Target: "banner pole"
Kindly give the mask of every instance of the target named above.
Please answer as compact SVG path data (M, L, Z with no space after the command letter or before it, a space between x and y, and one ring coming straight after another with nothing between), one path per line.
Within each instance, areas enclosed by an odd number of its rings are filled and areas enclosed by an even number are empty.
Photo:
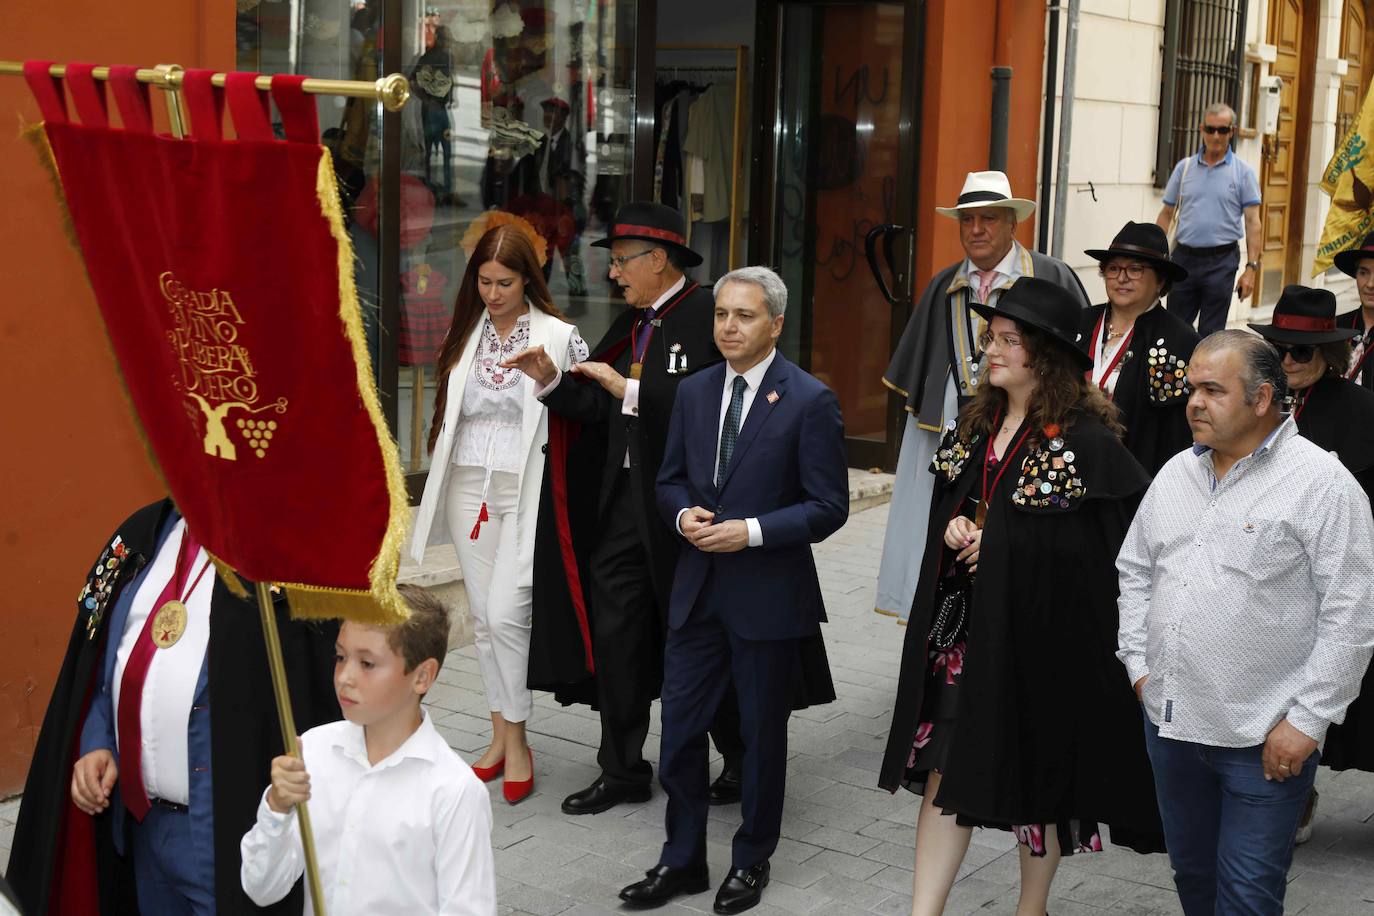
M258 582L256 590L268 660L285 751L290 756L301 758L290 700L289 691L269 584ZM320 880L316 850L306 803L295 805L304 852L306 874L315 916L325 916L325 901Z
M308 94L337 95L369 99L381 104L387 111L400 111L410 98L410 81L401 73L392 73L370 82L346 80L306 78L301 89ZM180 66L172 64L139 69L135 76L139 82L179 91L184 71ZM8 75L23 76L23 62L0 60L0 76ZM264 91L271 88L271 75L259 75L256 80L257 88ZM64 78L66 69L64 64L54 64L48 70L54 78ZM99 66L91 73L94 80L108 79L109 67ZM226 74L221 72L212 76L212 85L224 87Z

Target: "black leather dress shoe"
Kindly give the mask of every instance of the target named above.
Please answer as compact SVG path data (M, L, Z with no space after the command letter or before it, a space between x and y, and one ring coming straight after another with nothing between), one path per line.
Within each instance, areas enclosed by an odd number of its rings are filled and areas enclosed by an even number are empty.
M706 863L698 865L678 868L660 864L646 872L646 878L622 889L619 898L632 908L645 909L662 906L677 895L702 893L710 888L709 874Z
M739 768L732 766L725 766L720 775L711 785L709 791L709 805L725 805L738 803L741 799L741 782Z
M564 813L570 815L596 814L601 813L623 802L633 802L640 803L648 801L651 796L651 789L647 786L631 787L619 787L608 784L603 778L598 778L590 787L567 796L562 803L561 808Z
M720 888L715 900L713 910L719 914L735 914L748 910L760 902L763 889L769 883L770 863L766 860L749 868L732 868Z

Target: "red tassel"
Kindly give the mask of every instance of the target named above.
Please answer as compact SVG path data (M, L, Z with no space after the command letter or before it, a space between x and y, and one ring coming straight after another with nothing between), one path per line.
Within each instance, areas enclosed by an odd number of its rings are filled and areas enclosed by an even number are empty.
M470 535L470 539L475 541L479 538L481 525L489 519L488 510L485 500L481 505L477 522L474 526Z

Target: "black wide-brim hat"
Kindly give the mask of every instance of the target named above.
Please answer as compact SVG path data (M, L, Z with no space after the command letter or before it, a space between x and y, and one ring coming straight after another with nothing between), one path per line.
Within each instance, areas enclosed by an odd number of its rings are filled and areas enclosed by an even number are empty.
M687 245L684 219L677 210L662 204L651 202L631 202L622 206L617 213L614 224L605 238L592 242L592 247L610 248L615 241L630 239L635 239L678 250L687 266L698 266L704 259Z
M1078 347L1077 342L1083 308L1080 301L1067 290L1055 283L1037 277L1022 277L1015 280L1011 286L1002 291L995 306L971 302L969 307L988 320L997 317L1007 318L1042 331L1059 344L1073 362L1085 371L1093 367L1093 359Z
M1345 250L1334 255L1333 260L1334 265L1342 272L1352 277L1356 276L1359 262L1367 258L1374 258L1374 233L1370 233L1364 238L1359 247Z
M1317 345L1351 339L1359 335L1359 330L1337 327L1335 320L1337 304L1335 295L1327 289L1316 289L1298 285L1290 285L1285 287L1274 309L1270 325L1249 323L1249 327L1261 336L1278 343L1300 345Z
M1143 261L1151 265L1167 280L1177 283L1187 278L1188 270L1170 260L1167 233L1155 223L1127 222L1113 240L1109 248L1088 250L1083 253L1102 263L1115 256Z

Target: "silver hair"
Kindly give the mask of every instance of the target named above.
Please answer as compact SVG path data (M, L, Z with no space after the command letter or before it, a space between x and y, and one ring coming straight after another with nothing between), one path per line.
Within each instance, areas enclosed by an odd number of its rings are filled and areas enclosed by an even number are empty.
M731 282L751 284L759 287L771 318L777 318L785 313L787 302L787 287L781 277L772 269L762 266L746 266L728 272L714 284L713 295L718 297L724 286Z
M1226 103L1218 102L1210 105L1206 108L1203 114L1203 123L1205 123L1206 119L1213 116L1225 115L1229 117L1229 124L1234 127L1237 122L1236 112Z
M1194 361L1200 355L1214 351L1235 350L1241 355L1244 363L1241 380L1244 387L1243 398L1245 405L1255 404L1261 386L1268 383L1273 391L1271 404L1275 409L1280 408L1287 393L1286 375L1283 369L1282 357L1274 346L1264 338L1246 331L1235 329L1224 329L1210 334L1199 343L1194 352Z

